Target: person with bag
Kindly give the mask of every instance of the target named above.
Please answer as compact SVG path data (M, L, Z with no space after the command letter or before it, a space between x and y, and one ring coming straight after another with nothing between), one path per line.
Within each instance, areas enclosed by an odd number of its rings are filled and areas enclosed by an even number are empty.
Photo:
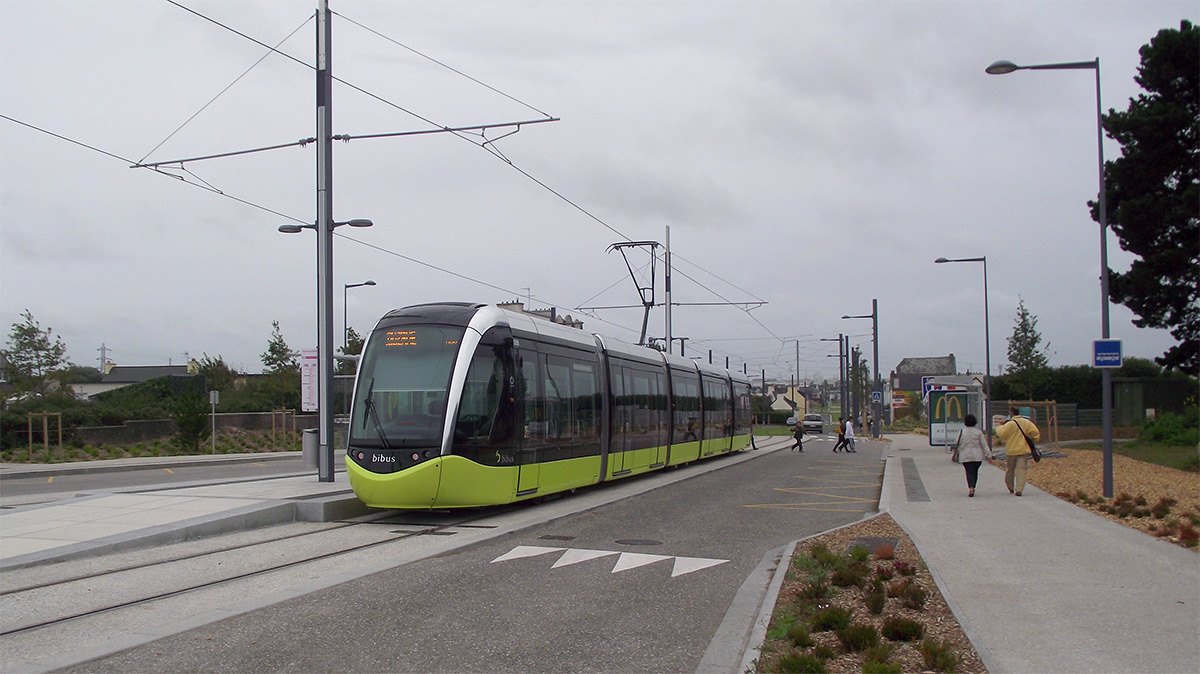
M795 444L789 449L798 449L800 453L804 452L802 443L804 435L803 427L801 422L798 420L793 429L793 436L795 440Z
M985 457L989 459L994 459L994 455L987 445L985 434L977 428L977 418L972 414L967 414L964 418L965 427L961 431L954 446L953 460L960 463L964 467L969 490L968 497L974 497L977 483L979 469Z
M835 453L840 451L842 447L847 447L845 433L845 425L843 417L839 417L837 426L836 427L837 440L832 450Z
M1033 449L1040 438L1040 433L1033 421L1019 415L1019 408L1011 406L1009 420L995 429L997 437L1006 444L1006 462L1005 483L1009 491L1017 496L1021 496L1025 485L1028 460L1033 453Z

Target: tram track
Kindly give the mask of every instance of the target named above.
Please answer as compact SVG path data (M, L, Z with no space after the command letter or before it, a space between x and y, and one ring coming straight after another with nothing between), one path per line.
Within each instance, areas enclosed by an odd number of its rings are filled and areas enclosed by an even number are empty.
M145 606L168 599L283 571L350 554L406 541L417 537L444 534L447 530L463 527L475 528L482 526L474 523L497 514L494 510L449 522L424 526L408 531L402 530L390 532L396 536L337 549L222 577L124 601L108 602L100 607L40 620L29 624L12 627L12 611L5 611L8 615L0 632L0 637L16 636L132 607ZM67 590L70 585L158 567L164 570L158 576L168 576L172 565L177 565L216 555L247 550L367 525L380 526L414 526L410 523L389 521L391 517L382 519L340 523L336 526L310 532L305 532L211 550L86 574L2 591L0 595L7 603L20 602L24 596L56 588Z

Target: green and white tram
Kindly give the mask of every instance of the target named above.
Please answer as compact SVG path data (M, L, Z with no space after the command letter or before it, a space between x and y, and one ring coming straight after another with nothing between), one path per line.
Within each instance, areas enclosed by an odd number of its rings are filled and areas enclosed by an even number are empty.
M400 308L382 317L370 335L359 363L345 465L355 494L370 507L414 509L474 507L512 503L745 449L751 438L750 384L744 377L704 364L484 304L440 303Z

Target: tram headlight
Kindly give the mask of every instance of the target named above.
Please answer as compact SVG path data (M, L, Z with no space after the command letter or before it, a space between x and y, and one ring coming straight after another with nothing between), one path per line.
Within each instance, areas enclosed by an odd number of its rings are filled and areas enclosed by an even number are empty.
M419 461L421 457L419 452L414 452L411 456L412 461L415 462Z

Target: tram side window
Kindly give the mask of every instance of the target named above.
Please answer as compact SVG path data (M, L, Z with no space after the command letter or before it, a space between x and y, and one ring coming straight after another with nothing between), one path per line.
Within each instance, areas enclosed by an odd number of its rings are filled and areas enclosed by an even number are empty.
M652 389L650 401L652 424L652 446L661 447L668 445L668 435L670 423L669 408L665 372L660 371L650 374Z
M610 393L612 401L612 427L610 452L622 452L631 447L629 441L632 431L632 409L633 405L631 383L625 373L625 368L613 365L610 369ZM631 384L628 393L625 387L627 382Z
M569 457L574 443L574 411L571 405L571 380L569 367L558 356L546 356L543 385L546 422L544 460Z
M673 444L680 444L699 440L701 431L700 426L700 400L699 385L694 376L689 377L686 373L672 370L671 377L672 387L674 395L674 427Z
M510 347L506 344L485 344L478 347L469 367L454 429L453 453L487 465L497 465L513 462L515 418L515 398L511 383L513 372Z
M750 387L745 384L735 384L735 396L736 406L734 414L735 418L735 435L744 435L750 433L752 424L751 396Z
M517 380L523 394L519 399L523 399L523 439L520 439L517 463L522 464L536 463L539 459L538 454L547 434L548 424L545 411L545 402L539 389L538 363L539 357L535 352L525 352L522 357L520 368L521 374Z
M598 407L599 392L597 378L597 364L588 362L572 362L571 367L572 395L572 404L574 411L575 434L578 442L577 456L600 455L600 421Z
M704 439L713 439L725 437L728 424L728 417L729 395L726 384L718 380L705 378L703 382L705 415L704 434Z

